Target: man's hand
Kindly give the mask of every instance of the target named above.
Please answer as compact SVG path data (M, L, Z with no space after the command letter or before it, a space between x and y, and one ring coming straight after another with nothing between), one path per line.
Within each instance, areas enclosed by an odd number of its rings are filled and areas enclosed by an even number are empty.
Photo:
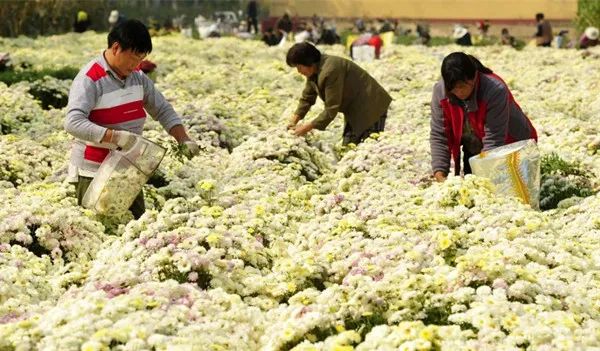
M182 151L185 156L189 159L190 159L199 154L200 149L197 143L191 140L187 140L182 143L181 144L183 150Z
M303 136L309 132L313 129L314 129L314 125L313 124L309 122L295 127L294 134L297 136Z
M445 172L441 171L436 171L434 174L434 179L438 182L444 182L447 178L447 176Z
M122 149L122 150L126 151L132 148L135 144L138 138L138 135L124 130L112 130L112 133L110 142L116 145Z
M301 120L301 117L299 115L295 114L293 114L289 121L288 125L287 126L288 129L294 129L299 121Z

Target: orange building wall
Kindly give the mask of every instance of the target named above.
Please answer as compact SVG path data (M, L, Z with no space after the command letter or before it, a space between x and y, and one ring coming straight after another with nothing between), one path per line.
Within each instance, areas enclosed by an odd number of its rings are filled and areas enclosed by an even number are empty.
M519 20L533 20L536 12L543 12L547 19L569 20L576 16L577 6L577 0L261 0L262 5L270 7L270 16L281 16L286 10L295 16L307 17L315 14L326 17L381 17L415 19L485 19L496 20L500 19Z

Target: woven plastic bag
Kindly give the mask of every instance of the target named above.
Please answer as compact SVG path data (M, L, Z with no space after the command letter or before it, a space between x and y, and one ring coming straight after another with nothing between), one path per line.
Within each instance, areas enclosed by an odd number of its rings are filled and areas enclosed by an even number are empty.
M540 154L535 140L531 139L513 143L489 150L485 151L478 155L471 157L469 160L473 174L490 179L495 186L496 193L507 196L513 196L521 199L523 203L529 204L533 209L539 209L540 179Z

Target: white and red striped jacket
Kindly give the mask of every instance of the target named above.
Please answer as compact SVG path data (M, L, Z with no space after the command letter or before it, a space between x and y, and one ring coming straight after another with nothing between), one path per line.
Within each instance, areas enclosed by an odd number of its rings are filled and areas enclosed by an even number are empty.
M146 111L154 118L158 120L167 132L173 127L182 123L180 118L147 76L139 70L133 72L122 81L110 67L102 54L83 67L73 81L70 91L66 118L64 126L66 131L76 137L72 149L68 180L75 183L79 176L93 177L99 166L109 152L110 145L100 144L107 128L119 130L125 130L141 135L146 117Z

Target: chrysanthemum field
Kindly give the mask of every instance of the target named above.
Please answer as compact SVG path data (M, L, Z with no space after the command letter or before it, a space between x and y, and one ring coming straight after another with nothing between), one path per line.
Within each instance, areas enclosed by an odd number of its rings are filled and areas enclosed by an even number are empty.
M600 155L587 146L600 132L600 48L584 58L580 51L528 48L521 51L495 46L468 49L504 79L538 131L540 151L554 170L543 169L542 202L557 208L539 212L515 199L494 194L490 181L472 176L451 178L441 185L430 179L429 128L431 90L438 77L442 57L460 47L395 46L386 48L381 61L361 64L394 96L385 131L354 148L341 148L342 115L326 130L298 139L284 128L303 87L303 77L285 65L285 48L267 48L262 43L226 39L199 41L176 37L156 37L150 59L159 65L157 86L180 113L192 135L203 146L201 154L189 161L170 151L145 190L148 211L141 219L100 217L75 205L74 187L64 181L71 138L62 128L66 109L44 109L28 92L35 83L57 94L67 94L71 82L50 78L40 82L0 85L0 279L0 350L499 350L600 350L600 197L595 195L600 179ZM106 46L105 34L85 33L35 39L0 39L3 50L10 52L16 66L25 62L33 68L81 67ZM144 135L172 149L170 138L155 120L148 119ZM320 47L324 52L343 55L342 46ZM322 108L320 101L306 118L314 117Z

